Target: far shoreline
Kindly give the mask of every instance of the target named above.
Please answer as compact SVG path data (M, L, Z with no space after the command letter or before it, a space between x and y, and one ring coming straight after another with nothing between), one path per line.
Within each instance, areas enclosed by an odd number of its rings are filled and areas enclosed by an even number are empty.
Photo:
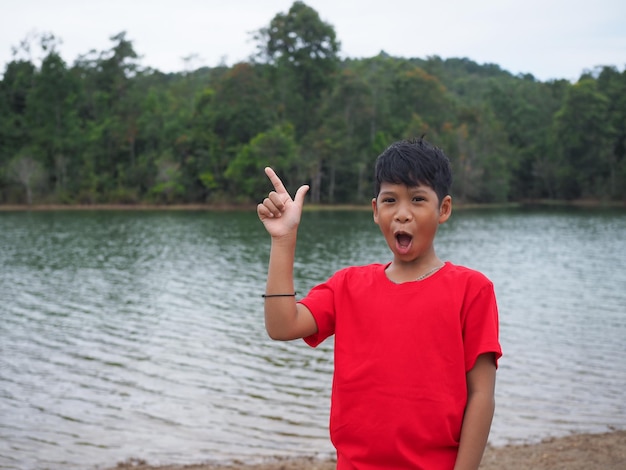
M97 204L0 204L0 212L20 212L103 211L171 211L190 212L194 211L215 212L237 211L241 212L256 211L256 204L249 203L245 204L215 203L163 204L114 204L105 203ZM570 208L626 209L626 201L577 200L573 201L551 200L526 200L518 202L496 203L472 203L454 202L454 209L460 210L469 209L507 209L530 208ZM313 204L305 203L303 211L371 211L371 204Z

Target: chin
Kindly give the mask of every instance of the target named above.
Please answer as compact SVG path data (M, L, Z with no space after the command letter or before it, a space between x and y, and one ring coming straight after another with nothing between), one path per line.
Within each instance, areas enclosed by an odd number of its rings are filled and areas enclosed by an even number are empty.
M421 257L413 255L407 254L402 255L395 253L394 254L394 261L405 264L409 264L418 261Z

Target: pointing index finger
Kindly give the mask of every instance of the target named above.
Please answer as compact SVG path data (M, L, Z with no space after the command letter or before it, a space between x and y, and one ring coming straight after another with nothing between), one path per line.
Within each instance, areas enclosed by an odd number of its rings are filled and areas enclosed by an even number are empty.
M288 193L280 178L277 175L272 168L266 166L265 172L274 187L275 191L280 194Z

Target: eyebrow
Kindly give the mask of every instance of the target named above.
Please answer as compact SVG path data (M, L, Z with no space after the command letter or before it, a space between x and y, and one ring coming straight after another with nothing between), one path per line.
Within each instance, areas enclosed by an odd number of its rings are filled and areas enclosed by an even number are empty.
M409 192L410 194L421 193L427 193L428 191L427 189L428 187L424 185L420 185L418 186L414 186L409 188ZM396 195L397 191L387 189L389 190L382 190L378 193L382 195Z

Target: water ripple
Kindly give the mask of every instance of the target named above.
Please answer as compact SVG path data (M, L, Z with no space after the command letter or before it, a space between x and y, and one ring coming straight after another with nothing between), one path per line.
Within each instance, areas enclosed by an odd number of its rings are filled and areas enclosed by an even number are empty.
M314 350L299 342L271 342L264 331L261 294L264 288L269 239L252 213L0 213L0 392L0 468L91 468L134 457L156 463L188 463L270 455L331 454L327 428L332 372L332 339ZM553 211L486 212L460 212L441 228L437 249L441 256L483 271L495 282L501 316L501 337L505 353L498 372L497 407L491 438L493 444L534 440L575 431L601 431L626 424L626 368L622 359L626 352L626 295L623 288L626 280L626 216L623 212ZM303 219L295 269L297 289L301 294L345 265L388 261L390 254L368 213L308 213Z

